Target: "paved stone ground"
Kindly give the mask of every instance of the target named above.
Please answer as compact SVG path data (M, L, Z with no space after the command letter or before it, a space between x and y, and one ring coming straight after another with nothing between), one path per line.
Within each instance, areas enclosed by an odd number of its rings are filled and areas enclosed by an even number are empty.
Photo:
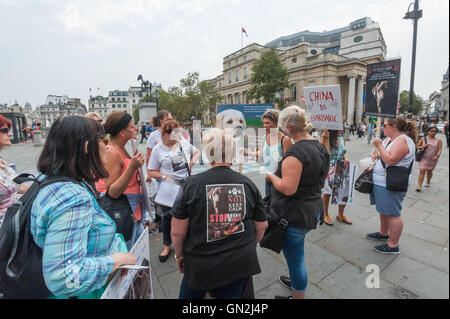
M308 272L309 284L306 298L322 299L335 298L394 299L407 298L449 298L449 152L444 143L444 150L434 174L430 188L423 188L421 193L415 192L418 168L414 168L413 181L405 200L402 214L404 227L400 243L401 254L397 256L385 256L371 250L376 243L365 238L365 234L379 230L379 217L373 206L369 205L368 195L355 192L355 204L347 206L345 214L354 221L351 226L335 222L334 226L323 225L307 234L305 247L305 259ZM150 239L154 294L155 298L177 298L182 276L177 270L174 259L170 258L166 263L159 263L158 255L162 248L162 234L151 234ZM262 269L262 273L254 277L256 298L273 298L275 294L288 295L289 291L278 282L278 276L288 274L287 266L283 255L278 255L266 249L258 248L258 253ZM36 163L42 147L34 147L30 144L20 144L5 148L0 155L15 163L19 171L35 172ZM348 156L351 161L357 162L370 154L371 146L364 140L358 140L353 136L351 141L347 142ZM364 272L369 264L376 264L380 270L380 288L367 289L365 283L369 273ZM248 174L264 194L264 177L251 165L247 167ZM334 219L337 214L337 206L330 206L330 216ZM140 143L139 148L143 152L146 146Z

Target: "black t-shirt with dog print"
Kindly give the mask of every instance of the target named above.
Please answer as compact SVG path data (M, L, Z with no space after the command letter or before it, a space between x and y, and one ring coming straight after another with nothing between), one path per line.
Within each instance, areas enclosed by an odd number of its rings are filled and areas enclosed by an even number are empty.
M261 196L256 186L249 178L224 166L219 166L188 178L183 186L181 199L175 203L172 213L175 218L180 219L189 218L189 228L184 244L184 264L185 278L191 288L199 290L207 290L222 287L238 279L251 276L261 272L256 252L256 239L253 221L266 221L265 211Z

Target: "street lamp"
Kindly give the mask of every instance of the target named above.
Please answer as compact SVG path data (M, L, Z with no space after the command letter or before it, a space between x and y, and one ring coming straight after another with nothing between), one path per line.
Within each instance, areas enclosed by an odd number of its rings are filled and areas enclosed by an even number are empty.
M160 92L157 90L156 89L154 96L155 94L156 104L156 113L158 113L158 103L160 96Z
M412 119L412 108L413 104L414 86L415 67L416 51L417 29L417 25L418 19L422 18L422 10L419 10L419 5L418 0L415 0L415 2L410 4L406 13L403 19L414 19L413 36L412 61L411 70L410 87L409 96L408 115L407 114L408 119ZM412 4L414 4L414 10L409 12L409 10Z

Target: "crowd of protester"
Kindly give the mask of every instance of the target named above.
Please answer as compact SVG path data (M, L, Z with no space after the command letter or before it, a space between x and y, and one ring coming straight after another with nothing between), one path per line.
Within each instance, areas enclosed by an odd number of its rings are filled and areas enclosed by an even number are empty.
M33 203L31 214L31 235L43 252L42 265L45 282L50 292L49 298L98 298L119 266L136 263L136 257L128 252L145 228L145 218L150 212L145 211L140 184L155 182L159 190L164 183L178 185L181 190L173 204L156 204L156 221L163 234L162 249L158 259L162 263L167 260L173 248L178 268L183 275L179 298L203 298L207 292L217 298L240 298L245 285L251 282L251 277L261 272L256 249L268 226L267 205L288 222L282 250L288 266L289 276L280 276L281 283L292 290L292 296L279 298L305 298L308 280L305 264L305 236L321 222L333 227L329 209L337 163L349 166L343 131L324 130L320 141L310 135L312 125L307 121L305 111L297 106L290 106L281 111L270 109L261 118L266 131L262 149L242 151L244 155L263 159L266 174L264 200L255 184L247 177L231 169L235 151L226 153L227 145L234 145L234 136L225 130L211 129L202 139L202 148L211 167L203 173L191 175L193 167L198 161L202 152L181 135L181 126L168 111L160 110L151 122L143 122L138 129L131 116L125 112L113 112L104 121L99 114L89 113L84 117L70 116L56 120L50 129L37 165L40 181L55 176L67 177L69 181L54 183L41 189ZM401 214L406 191L392 191L386 180L386 167L408 167L410 176L416 148L425 150L419 165L420 172L416 191L420 191L426 175L426 187L430 186L432 173L442 152L442 141L436 137L437 128L421 123L418 129L414 123L399 116L393 119L385 119L383 125L384 141L376 136L374 124L345 125L345 129L361 138L368 133L368 143L373 143L373 189L369 200L381 217L379 231L365 235L370 240L384 241L373 249L382 254L400 254L399 243L403 227ZM13 181L18 174L8 161L0 157L0 226L8 208L15 202L16 194L23 194L29 188ZM126 197L132 213L133 228L130 238L118 233L114 222L98 202L105 195L115 200ZM130 154L125 147L137 132L141 133L141 143L147 138L146 154ZM11 123L0 115L0 151L11 144ZM352 220L344 215L345 203L338 203L338 221L351 226ZM142 167L147 171L147 181L140 181L138 171ZM67 279L72 280L77 275L80 285L67 286ZM236 202L232 219L228 204L230 198ZM446 133L448 148L448 125Z

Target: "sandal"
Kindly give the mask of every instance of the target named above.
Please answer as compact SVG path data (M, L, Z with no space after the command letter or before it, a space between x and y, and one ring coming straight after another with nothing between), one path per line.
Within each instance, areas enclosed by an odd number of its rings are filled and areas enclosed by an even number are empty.
M420 188L416 188L416 192L421 192L421 189Z
M340 216L335 217L337 218L337 220L346 224L351 225L352 223L352 221L348 218L345 216L340 217Z
M423 185L426 187L430 187L432 185L428 184Z
M325 224L330 225L328 226L333 226L333 222L331 220L329 216L325 216L324 219Z

